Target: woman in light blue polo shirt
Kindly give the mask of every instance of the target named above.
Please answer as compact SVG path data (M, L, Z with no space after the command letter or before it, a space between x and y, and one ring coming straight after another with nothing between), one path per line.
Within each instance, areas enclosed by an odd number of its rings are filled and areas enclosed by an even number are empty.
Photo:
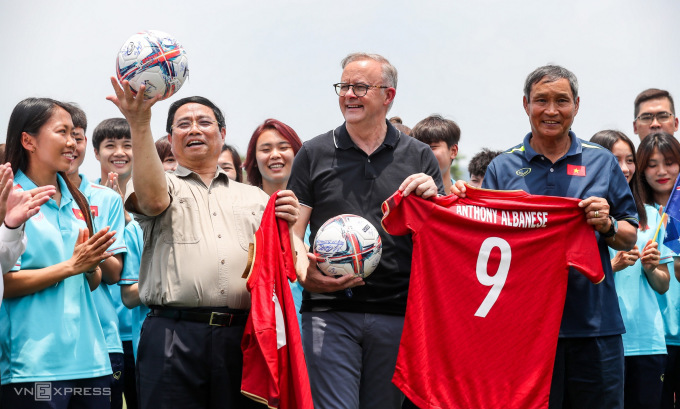
M6 142L6 158L15 173L15 187L27 190L42 186L53 185L57 192L25 225L26 249L12 270L4 276L5 299L0 308L0 368L2 387L0 407L30 408L95 408L106 407L110 401L109 376L111 371L105 339L90 292L102 281L98 264L110 255L105 251L113 242L113 233L106 228L94 234L87 200L64 176L74 158L75 142L72 134L73 126L68 106L54 100L43 98L29 98L18 103L10 117Z
M670 276L668 265L673 261L670 251L658 242L663 236L663 229L653 242L661 217L657 207L653 206L657 199L662 200L649 186L647 170L657 165L658 157L650 158L652 149L643 150L642 143L636 159L633 142L619 131L601 131L590 140L609 149L617 158L620 166L630 186L638 206L640 224L636 246L629 252L620 252L610 249L616 289L620 308L626 331L622 336L625 359L624 408L649 408L658 409L660 405L667 351L665 343L662 314L657 301L657 295L665 293L669 287ZM675 179L667 181L671 189ZM662 155L656 152L662 162L666 162ZM675 174L677 177L677 162ZM644 209L639 208L644 203Z
M680 144L674 136L664 132L655 132L648 135L640 144L638 148L638 157L640 161L642 186L642 197L646 205L650 205L657 209L661 205L665 206L673 189L680 170ZM664 322L665 340L668 353L666 362L660 408L672 408L677 406L675 402L679 388L680 376L679 372L680 364L680 338L678 324L680 317L680 288L674 266L678 259L678 254L668 249L675 262L668 264L670 275L670 283L669 290L664 294L657 294L657 298ZM661 247L666 250L666 245ZM663 238L663 233L659 235Z

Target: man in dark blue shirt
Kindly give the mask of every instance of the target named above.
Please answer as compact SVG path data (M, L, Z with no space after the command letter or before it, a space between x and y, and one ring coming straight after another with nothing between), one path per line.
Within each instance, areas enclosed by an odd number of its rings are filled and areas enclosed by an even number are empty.
M618 305L608 247L618 250L630 250L635 244L638 224L635 203L627 183L613 155L607 150L579 139L570 129L579 107L578 84L574 74L560 66L545 66L537 69L527 77L524 90L524 108L530 120L531 132L526 135L523 142L495 158L488 167L482 187L491 189L508 190L520 189L533 194L580 198L584 199L579 205L585 210L587 222L597 231L599 252L605 275L604 283L594 285L575 271L570 271L564 311L560 331L550 396L550 408L623 408L623 348L621 335L625 330ZM464 184L458 181L452 193L464 194ZM562 241L570 238L555 238Z

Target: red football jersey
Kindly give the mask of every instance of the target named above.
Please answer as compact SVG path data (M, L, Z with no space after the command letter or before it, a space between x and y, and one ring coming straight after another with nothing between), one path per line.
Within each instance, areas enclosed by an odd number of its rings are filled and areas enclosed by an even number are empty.
M569 265L575 268L595 283L601 282L604 277L593 228L586 223L584 211L578 207L579 199L531 195L521 191L494 191L468 188L466 199L450 196L425 200L412 194L404 198L399 191L383 203L383 226L388 233L396 235L413 234L413 261L405 322L393 381L419 408L547 408L556 348L567 286Z
M243 361L243 373L241 391L247 396L272 408L289 409L313 409L313 404L306 365L302 348L300 332L293 299L288 282L297 278L294 266L294 254L291 249L290 238L287 221L276 218L274 212L276 197L276 192L271 197L262 217L261 224L255 235L255 253L254 260L247 284L247 288L251 293L251 309L246 325L242 341Z

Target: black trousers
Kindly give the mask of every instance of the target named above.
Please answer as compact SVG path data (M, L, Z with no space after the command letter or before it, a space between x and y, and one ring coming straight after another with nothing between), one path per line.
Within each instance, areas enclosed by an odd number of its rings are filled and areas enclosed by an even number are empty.
M138 402L135 363L133 351L132 341L123 341L124 359L123 380L124 378L124 393L126 404L128 409L138 409Z
M244 331L244 326L219 327L197 322L178 320L171 318L148 316L143 323L137 358L137 376L139 387L139 400L141 409L200 408L210 409L215 408L253 408L262 409L267 407L240 394L243 360L241 349L241 341Z

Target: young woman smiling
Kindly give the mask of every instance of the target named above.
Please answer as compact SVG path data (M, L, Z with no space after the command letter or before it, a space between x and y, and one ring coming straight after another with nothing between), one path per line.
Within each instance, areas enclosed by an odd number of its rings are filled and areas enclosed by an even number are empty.
M105 250L113 243L113 233L106 228L94 233L89 206L84 197L65 175L72 163L76 144L72 134L73 126L69 106L48 98L30 98L20 102L13 110L8 125L6 158L15 174L16 188L27 190L49 185L56 187L56 194L24 225L27 241L26 249L10 273L4 275L5 299L0 310L0 366L2 382L1 407L100 408L109 404L109 397L106 393L110 380L111 368L101 325L90 292L101 282L100 262L110 256ZM51 390L40 392L51 394L51 401L37 401L34 395L24 392L33 389L37 382L49 382ZM76 388L91 388L89 394L74 394Z

